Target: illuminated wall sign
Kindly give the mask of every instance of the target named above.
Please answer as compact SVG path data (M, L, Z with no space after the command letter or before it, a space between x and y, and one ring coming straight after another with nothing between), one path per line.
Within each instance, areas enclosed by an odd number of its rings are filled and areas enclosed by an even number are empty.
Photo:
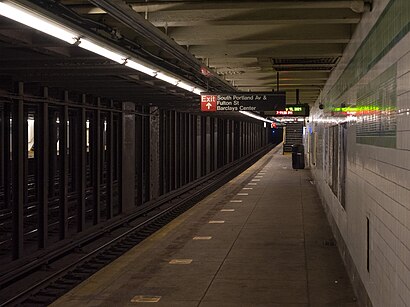
M300 105L286 105L285 110L271 110L267 112L265 112L265 115L270 116L274 116L278 117L283 116L291 116L295 117L297 116L301 116L306 117L304 116L309 116L309 106L306 104Z
M293 111L288 110L282 111L278 110L280 111L275 111L275 115L282 115L286 116L288 115L292 115L294 114Z
M276 92L274 93L270 92L266 93L262 92L255 92L251 93L201 93L201 111L209 112L222 111L262 111L285 110L286 102L286 97L285 92Z
M375 115L380 114L381 110L382 111L380 107L374 106L360 106L356 107L347 107L333 108L331 112L332 116L358 116ZM384 108L383 110L385 113L393 112L397 111L393 108Z
M216 110L217 100L217 96L211 95L201 95L201 111L208 112L215 112Z

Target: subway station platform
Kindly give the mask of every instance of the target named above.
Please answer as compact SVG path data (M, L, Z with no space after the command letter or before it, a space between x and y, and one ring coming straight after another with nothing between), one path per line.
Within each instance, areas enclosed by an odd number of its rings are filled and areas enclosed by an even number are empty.
M309 170L293 170L291 166L291 156L283 156L279 146L237 177L213 193L162 229L56 301L52 306L130 306L149 303L156 306L276 306L280 307L325 306L358 306L349 280L333 237Z

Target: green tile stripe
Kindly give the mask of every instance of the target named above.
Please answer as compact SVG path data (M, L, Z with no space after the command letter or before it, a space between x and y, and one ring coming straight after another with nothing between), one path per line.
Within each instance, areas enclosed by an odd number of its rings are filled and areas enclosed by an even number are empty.
M359 112L356 124L356 142L359 143L383 147L396 148L396 142L397 118L396 110L397 100L397 84L396 80L397 70L397 64L395 63L376 78L367 84L360 87L357 93L357 109L367 110L362 114ZM370 114L366 112L370 111Z
M410 31L410 0L391 0L376 23L358 49L344 71L334 85L329 91L324 100L327 107L334 107L338 101L345 92L354 85L385 55Z
M396 148L396 137L382 136L376 136L372 137L357 137L357 138L356 142L360 144L380 147L391 148Z

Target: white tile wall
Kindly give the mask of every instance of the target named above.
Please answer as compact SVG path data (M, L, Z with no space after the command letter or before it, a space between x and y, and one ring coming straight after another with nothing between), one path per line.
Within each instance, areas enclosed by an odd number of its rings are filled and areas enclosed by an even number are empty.
M410 149L410 131L397 131L397 141L398 149L406 150L409 151Z
M373 304L377 307L410 307L410 34L407 34L398 44L375 65L358 83L367 83L393 64L397 62L397 105L399 112L397 119L397 145L395 149L356 144L355 125L348 128L348 156L346 192L346 210L342 207L325 181L323 169L312 169L322 200L333 216ZM373 1L374 8L371 13L365 14L342 58L338 67L334 70L323 91L325 93L332 87L388 3L388 0ZM370 273L366 267L366 217L370 217ZM312 112L312 119L324 119L325 115L317 108L318 102ZM354 98L358 86L353 86L344 96ZM320 125L326 125L321 121Z
M398 78L399 78L404 75L404 74L408 72L406 68L410 66L410 52L408 52L398 61L398 65L397 74Z
M405 73L397 78L397 95L399 96L409 92L410 77L410 73L409 71L405 71ZM401 67L402 70L406 68L405 67ZM404 66L403 64L400 65ZM400 66L399 64L398 66Z
M373 5L372 11L364 14L361 21L352 37L350 42L344 51L343 56L339 62L338 66L332 73L329 79L324 88L323 93L329 90L340 76L344 69L348 64L367 35L369 31L377 21L380 15L389 2L389 0L379 0Z

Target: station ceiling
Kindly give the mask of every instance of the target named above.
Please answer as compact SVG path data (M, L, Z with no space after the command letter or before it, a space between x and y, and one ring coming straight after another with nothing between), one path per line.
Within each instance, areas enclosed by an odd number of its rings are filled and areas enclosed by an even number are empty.
M127 48L141 57L211 91L265 91L286 90L288 103L296 103L296 89L300 91L300 103L314 103L332 70L337 64L359 21L362 13L369 9L369 4L364 1L329 0L325 1L191 1L132 0L124 2L119 0L36 0L19 2L56 17L64 23L69 23L122 48ZM174 99L170 106L183 102L195 108L198 98L193 94L142 74L131 72L125 67L49 37L0 16L0 75L11 76L15 79L87 92L94 95L111 97L115 99L145 101L168 104L170 93ZM204 74L205 66L209 70Z

